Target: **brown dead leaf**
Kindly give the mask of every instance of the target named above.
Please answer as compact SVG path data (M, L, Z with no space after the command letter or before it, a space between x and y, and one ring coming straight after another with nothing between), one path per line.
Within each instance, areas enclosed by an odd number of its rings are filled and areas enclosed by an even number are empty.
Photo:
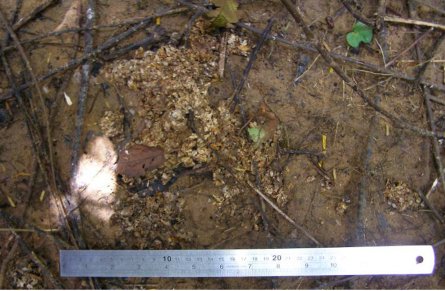
M131 177L143 176L146 172L157 168L163 164L165 160L164 152L161 148L157 147L150 147L143 145L134 145L126 149L122 149L119 153L119 158L117 164L116 172L119 174L124 175Z

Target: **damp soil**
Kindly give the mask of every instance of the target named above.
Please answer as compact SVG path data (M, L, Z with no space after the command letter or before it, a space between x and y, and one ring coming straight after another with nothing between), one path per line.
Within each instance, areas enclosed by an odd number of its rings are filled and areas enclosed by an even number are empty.
M92 288L89 280L60 278L58 254L62 240L67 248L75 248L60 202L70 195L77 197L73 212L80 213L80 233L87 247L93 249L207 249L316 247L316 243L295 227L256 194L255 189L263 193L277 206L325 247L433 244L444 239L444 226L421 197L429 192L428 200L443 221L445 208L441 184L430 191L438 174L433 155L432 139L396 128L390 120L375 111L347 86L317 53L292 48L273 41L266 41L259 51L238 99L233 97L254 49L259 43L259 36L241 28L211 28L208 19L189 10L162 17L115 48L93 57L83 131L80 141L73 140L81 78L80 67L39 83L50 118L57 193L49 193L44 173L50 169L39 167L26 117L16 97L0 101L0 205L2 213L0 239L2 288L38 289L55 287L50 278L50 273L67 288ZM160 289L436 289L445 288L444 246L435 247L436 263L433 275L412 276L298 277L293 278L99 279L95 283L99 288ZM337 0L297 1L311 30L324 39L325 46L333 52L384 67L383 51L387 50L386 63L408 47L425 28L386 22L385 50L376 34L370 44L362 44L358 50L349 50L345 37L356 21ZM407 122L429 129L422 90L414 83L342 63L341 67L367 94L384 108ZM110 27L104 25L157 14L181 6L170 0L130 1L101 0L96 2L94 45L100 44L113 35L129 29L129 25ZM23 44L35 75L39 76L83 55L83 34L74 33ZM261 1L240 0L240 20L262 30L273 17L272 33L290 41L308 41L300 28L279 0ZM65 0L57 1L16 32L21 41L55 30L76 27L82 22L87 1ZM440 44L425 72L424 79L433 84L444 84L445 44ZM391 68L414 76L421 65L413 48L400 56ZM18 84L31 80L17 50L5 53ZM445 24L445 17L425 4L414 7L419 19ZM386 15L410 18L406 1L386 1ZM159 43L142 46L117 57L119 49L152 35L163 35ZM353 1L354 8L370 18L375 16L379 1ZM426 53L443 34L435 29L419 43L420 50ZM45 135L42 106L25 101L36 118L35 125ZM444 105L431 103L437 130L443 131ZM71 176L72 145L80 142L81 152L77 171ZM0 10L11 20L17 1L5 0L0 3ZM29 14L42 1L24 1L17 18ZM7 93L11 86L1 66L0 95ZM24 100L38 100L33 88L23 92ZM431 6L445 9L443 2L430 0ZM443 98L443 92L432 90L436 98ZM33 226L44 230L46 234L38 233ZM33 253L43 262L39 267ZM438 150L443 154L442 140ZM5 213L13 219L5 221Z

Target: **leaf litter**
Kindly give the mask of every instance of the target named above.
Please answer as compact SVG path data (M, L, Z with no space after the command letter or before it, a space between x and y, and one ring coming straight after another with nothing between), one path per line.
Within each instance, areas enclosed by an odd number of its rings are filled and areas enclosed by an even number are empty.
M220 43L216 37L201 32L199 20L192 30L190 38L191 49L168 46L160 47L156 52L139 50L135 54L133 59L116 61L106 67L106 77L117 85L120 91L136 97L134 120L135 124L142 124L141 131L130 141L128 158L134 154L134 164L124 170L118 166L118 173L123 174L122 181L129 188L137 184L146 183L148 187L156 181L166 184L176 177L178 168L195 170L205 167L211 172L211 181L214 186L211 203L221 212L235 213L243 212L251 216L257 215L253 205L241 205L232 202L241 199L248 199L243 187L236 182L225 169L225 165L235 170L236 179L243 181L255 179L255 172L252 165L256 163L258 170L257 175L265 193L276 200L280 206L285 205L289 199L283 190L283 178L279 172L269 169L269 165L276 158L276 148L281 136L281 130L276 119L271 118L270 113L261 108L252 115L258 116L251 126L257 124L265 129L259 142L252 142L239 131L243 127L239 114L230 112L230 100L223 100L212 106L207 92L212 83L218 82L217 65ZM185 201L177 192L171 191L156 194L152 197L139 197L123 187L119 196L123 198L116 203L115 221L124 224L125 243L135 247L155 247L160 244L166 249L191 240L195 234L185 233L178 230L185 218L182 209ZM157 155L147 149L162 148L163 154L162 163L146 164L146 160L140 156L143 152L152 157ZM100 124L114 135L108 123ZM134 147L145 148L138 153L131 151ZM153 238L154 232L158 234L155 244ZM157 203L163 203L170 206L160 207ZM249 217L253 221L258 221L256 217ZM119 155L126 157L125 150ZM218 152L220 159L215 156L214 152ZM239 54L244 55L244 47ZM235 220L235 224L241 223Z

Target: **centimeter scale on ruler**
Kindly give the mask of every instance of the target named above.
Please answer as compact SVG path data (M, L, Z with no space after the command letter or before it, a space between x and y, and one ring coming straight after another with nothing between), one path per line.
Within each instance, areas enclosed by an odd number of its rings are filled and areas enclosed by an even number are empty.
M255 277L278 276L312 276L347 275L390 275L429 274L433 272L435 261L433 246L422 246L391 246L369 247L319 248L271 249L238 249L216 250L61 250L60 255L60 271L62 277Z

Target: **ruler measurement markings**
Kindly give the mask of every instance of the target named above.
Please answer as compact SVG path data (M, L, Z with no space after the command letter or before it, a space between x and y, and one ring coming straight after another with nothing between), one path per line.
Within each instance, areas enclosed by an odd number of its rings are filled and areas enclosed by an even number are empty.
M125 261L130 261L135 264L141 264L144 262L144 258L136 257L105 258L100 258L99 261L101 263L105 263L113 266L117 263L122 263ZM271 257L273 258L268 257L264 257L263 261L267 262L270 260L277 261L281 261L281 255L275 255ZM317 262L314 256L308 256L305 261L313 262ZM171 256L163 256L163 262L169 262L172 260ZM294 258L296 261L300 261L305 260L302 256L298 256ZM198 262L203 262L203 257L195 257L194 259ZM175 262L182 262L181 257L174 257ZM81 257L79 260L81 265L85 263L84 258ZM194 258L186 257L186 261L192 262ZM238 259L242 261L247 261L247 257L242 257ZM252 257L252 262L258 262L256 257ZM230 261L236 261L236 257L230 257ZM292 260L292 257L288 256L285 258L288 260ZM156 261L156 257L151 257L152 261L154 262ZM323 256L318 258L322 261L325 260ZM224 261L224 257L219 257L220 261ZM94 263L94 259L92 259L87 263ZM210 257L207 257L208 260L214 260ZM331 260L335 257L331 256ZM114 262L117 260L119 262Z
M434 253L431 246L402 246L398 247L366 247L344 248L308 249L276 249L254 250L202 250L140 251L61 251L61 276L103 276L128 277L133 276L142 277L146 276L159 277L221 277L252 276L300 276L363 274L424 274L431 273L434 263ZM400 261L400 265L395 264L394 260Z

